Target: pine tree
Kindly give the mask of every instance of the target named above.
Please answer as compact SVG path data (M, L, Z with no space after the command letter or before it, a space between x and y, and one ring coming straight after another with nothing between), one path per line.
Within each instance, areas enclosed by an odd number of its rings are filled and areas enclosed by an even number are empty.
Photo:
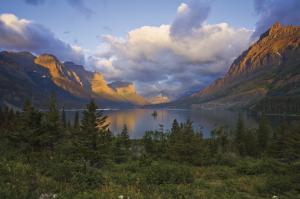
M97 107L93 99L87 106L87 110L83 111L83 117L81 123L81 130L78 132L77 137L75 144L77 147L81 156L85 162L89 161L92 165L99 165L103 164L106 160L106 158L109 154L109 148L111 144L111 132L107 129L108 125L106 122L107 117L103 115L103 112L97 112Z
M53 92L50 97L48 110L45 114L43 121L43 129L44 133L42 138L41 138L43 141L45 146L50 148L53 152L55 146L60 140L63 136L63 131L61 127L61 123L60 116L57 105L56 96Z
M235 134L235 141L234 143L239 154L243 156L246 152L245 145L244 140L245 142L245 128L243 119L241 114L239 114L239 115L236 127Z
M245 130L245 131L243 143L245 147L245 153L244 155L252 156L253 157L257 157L259 150L257 139L256 131L252 129L249 129Z
M41 139L40 135L42 134L41 126L41 122L42 114L33 107L30 100L25 100L25 101L22 112L21 112L18 120L18 124L16 125L16 129L10 133L9 138L12 142L13 143L18 145L19 149L20 149L24 152L27 152L41 149Z
M130 147L130 143L128 129L126 124L125 123L122 131L120 137L122 141L122 143L126 150L128 151Z
M61 120L62 126L62 127L66 129L67 128L67 124L66 115L64 107L62 109L61 118L62 122Z
M176 119L174 119L172 124L171 133L174 134L178 133L178 132L180 129L179 124Z
M115 160L118 163L124 162L128 159L129 153L130 143L128 131L127 125L125 124L121 133L122 134L117 135L117 136L114 140L114 149L113 149Z
M67 128L70 129L71 129L71 123L69 119L67 122Z
M269 148L268 151L271 156L283 162L291 162L300 159L300 153L299 155L300 145L300 130L299 125L293 125L285 123L278 128L278 129L275 133Z
M79 113L77 110L75 113L74 122L73 127L74 125L74 129L79 130L80 128Z
M261 153L264 153L268 146L270 137L271 135L271 130L266 117L267 116L263 115L262 116L259 122L259 125L257 133L258 143L259 149Z

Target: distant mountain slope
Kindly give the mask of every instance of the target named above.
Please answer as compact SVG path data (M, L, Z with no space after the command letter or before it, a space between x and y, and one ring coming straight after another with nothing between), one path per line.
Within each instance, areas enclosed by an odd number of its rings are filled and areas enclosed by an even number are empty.
M225 76L217 80L201 91L194 94L190 97L175 103L182 105L203 108L218 108L222 109L227 108L254 108L258 102L267 97L273 96L271 98L282 97L296 97L300 96L300 26L282 26L276 22L268 31L261 35L260 39L238 57L233 63Z
M128 101L135 104L139 105L143 105L148 104L148 101L143 97L137 94L136 90L133 84L134 83L128 82L116 81L118 82L112 82L112 83L108 85L115 90L114 91L118 93L118 95L122 96L124 98Z
M33 63L35 58L32 54L25 52L16 53L3 51L4 52L0 52L0 103L3 104L10 105L21 106L25 99L31 99L34 104L42 107L46 106L49 97L52 91L56 93L59 101L63 101L71 106L75 106L81 103L85 103L85 100L72 95L72 94L59 87L52 81L51 76L49 70L38 65Z
M51 92L55 92L57 94L59 103L67 107L81 107L91 98L93 98L104 106L110 106L114 107L127 106L146 104L147 102L143 97L138 95L131 83L131 93L122 93L117 89L108 85L101 73L86 71L83 66L69 62L61 63L55 56L48 54L44 54L37 57L28 52L8 52L4 51L0 53L0 103L9 104L15 106L21 106L26 98L31 99L35 105L43 107L46 105Z

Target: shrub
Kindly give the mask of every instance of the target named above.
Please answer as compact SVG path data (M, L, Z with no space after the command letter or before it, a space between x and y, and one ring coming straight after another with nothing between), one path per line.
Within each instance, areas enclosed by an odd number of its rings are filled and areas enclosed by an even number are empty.
M97 170L89 168L86 173L79 172L74 174L74 175L72 179L72 184L79 190L91 190L99 187L104 183L104 179L99 170Z
M238 161L238 156L234 153L223 153L225 154L221 154L216 157L218 159L216 160L218 164L222 165L231 166L235 166L237 161Z
M146 169L145 175L145 179L146 183L155 184L159 185L162 184L178 184L189 183L193 182L194 179L192 173L191 168L185 166L181 166L169 164L158 164L150 167Z
M241 174L250 175L257 175L262 173L260 162L255 160L250 160L246 159L238 162L237 167L236 166L237 173Z
M291 190L293 186L292 181L291 183L291 178L288 176L280 175L282 176L276 176L272 175L267 178L265 185L261 188L259 190L260 192L275 195L281 195Z

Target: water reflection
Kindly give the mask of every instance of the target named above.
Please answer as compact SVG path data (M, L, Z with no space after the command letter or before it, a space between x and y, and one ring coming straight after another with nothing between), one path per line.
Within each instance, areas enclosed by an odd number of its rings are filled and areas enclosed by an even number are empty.
M176 119L180 122L184 122L188 119L193 120L195 130L201 130L204 136L209 138L211 130L218 126L223 126L234 127L238 117L239 113L231 111L205 111L203 110L199 111L176 109L128 109L126 110L104 110L104 112L108 117L108 122L110 122L110 130L115 134L119 133L122 131L124 124L126 124L131 138L141 138L146 130L158 130L161 123L164 127L164 129L170 129L173 120ZM282 121L300 120L300 117L291 117L269 116L269 120L272 125L275 126L279 125ZM245 113L242 113L247 127L257 127L258 123L258 118L252 115L249 115ZM74 117L74 111L67 111L67 117L72 121ZM153 117L154 110L157 113L155 117Z

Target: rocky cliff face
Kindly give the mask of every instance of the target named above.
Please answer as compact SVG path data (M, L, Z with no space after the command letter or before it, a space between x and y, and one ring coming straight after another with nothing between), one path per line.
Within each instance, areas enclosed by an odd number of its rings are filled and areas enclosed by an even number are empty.
M69 107L73 107L77 106L82 103L86 103L87 101L81 98L75 96L69 92L58 86L53 81L51 77L50 71L46 68L34 63L36 57L31 54L27 52L8 52L4 51L0 53L0 105L3 104L21 107L25 99L30 99L37 106L44 107L47 105L49 96L50 96L51 92L55 92L59 101L63 104Z
M112 82L109 86L114 89L115 92L119 95L124 98L128 101L135 104L140 105L144 105L149 103L145 98L137 94L136 90L133 84L134 83L128 82L116 81L118 82Z
M46 68L49 70L50 76L53 81L56 85L73 94L74 95L81 97L88 97L90 96L88 92L86 92L83 88L83 83L82 83L80 78L79 77L74 71L70 70L61 63L60 62L55 56L48 54L44 54L39 56L34 59L34 63L41 66Z
M226 75L224 77L217 80L200 92L193 94L188 100L195 106L207 108L229 108L250 106L266 96L273 95L299 95L299 87L295 86L300 84L299 72L300 68L300 26L283 26L276 22L268 31L261 35L258 41L251 45L249 49L244 52L234 61Z
M102 74L96 72L93 76L91 86L92 92L96 94L105 98L106 99L112 100L121 101L125 102L126 100L121 97L121 96L117 94L113 88L109 87Z

